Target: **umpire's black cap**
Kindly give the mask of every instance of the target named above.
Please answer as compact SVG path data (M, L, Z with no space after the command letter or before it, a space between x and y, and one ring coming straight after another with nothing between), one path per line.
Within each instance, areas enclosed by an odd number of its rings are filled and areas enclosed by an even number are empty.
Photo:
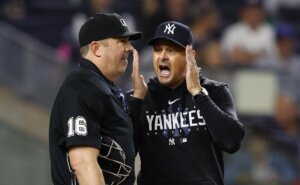
M187 46L185 45L193 45L194 41L193 34L188 26L178 22L174 21L168 21L163 23L161 23L157 28L154 37L150 40L148 42L149 45L154 45L155 42L159 39L165 39L170 41L184 48Z
M84 46L90 43L90 42L104 39L108 38L125 37L129 37L129 40L136 40L141 38L142 34L141 32L130 32L128 28L124 19L119 15L115 13L98 13L89 18L82 26L80 29L79 34L79 40L80 46Z

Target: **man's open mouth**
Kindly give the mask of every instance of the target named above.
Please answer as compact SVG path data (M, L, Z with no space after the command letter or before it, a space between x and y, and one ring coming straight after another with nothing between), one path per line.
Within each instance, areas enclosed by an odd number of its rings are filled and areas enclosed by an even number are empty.
M161 77L162 76L168 76L170 74L170 70L169 66L168 66L164 64L160 64L159 67Z

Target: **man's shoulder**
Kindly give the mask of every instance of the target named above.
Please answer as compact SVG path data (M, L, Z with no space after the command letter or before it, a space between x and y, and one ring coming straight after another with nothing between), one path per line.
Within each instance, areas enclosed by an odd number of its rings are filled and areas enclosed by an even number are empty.
M223 82L218 81L211 79L210 79L206 77L201 77L201 85L203 86L216 87L216 88L220 87L227 86L227 84Z
M92 75L93 77L93 73L88 70L86 70L80 67L78 67L76 68L68 74L67 78L66 76L65 84L81 81L88 81L88 80Z
M102 79L95 74L87 70L81 68L77 68L71 72L67 77L65 81L62 86L62 88L66 87L69 88L85 92L89 92L92 93L93 91L97 91L97 93L109 94L111 92L109 88L103 79Z
M225 87L227 87L227 84L226 83L214 80L204 77L201 77L201 83L202 87L203 87L210 93L208 94L213 94L217 92L219 90Z

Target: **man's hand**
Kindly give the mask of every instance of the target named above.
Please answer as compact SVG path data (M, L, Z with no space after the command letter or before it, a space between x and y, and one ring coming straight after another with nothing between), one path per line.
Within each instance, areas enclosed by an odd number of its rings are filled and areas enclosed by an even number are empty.
M133 97L141 99L145 99L144 98L148 90L147 84L145 83L144 78L140 73L139 60L139 58L138 53L136 49L133 49L133 56L132 73L132 77L134 90Z
M191 95L193 96L201 92L201 86L199 78L200 69L197 65L195 58L195 51L191 49L193 48L191 46L187 45L185 50L186 54L187 69L186 76L186 82L187 88Z

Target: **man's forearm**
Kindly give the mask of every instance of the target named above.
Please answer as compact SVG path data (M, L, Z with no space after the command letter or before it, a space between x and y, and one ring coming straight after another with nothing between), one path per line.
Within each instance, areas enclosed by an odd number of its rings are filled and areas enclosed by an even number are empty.
M79 183L79 185L105 185L104 177L103 176L102 171L97 163L95 163L88 165L84 166L81 168L76 170L75 173L77 177L77 179Z
M105 185L104 177L103 176L102 171L98 163L97 158L100 152L98 149L90 147L74 147L69 150L70 164L76 175L79 185Z

